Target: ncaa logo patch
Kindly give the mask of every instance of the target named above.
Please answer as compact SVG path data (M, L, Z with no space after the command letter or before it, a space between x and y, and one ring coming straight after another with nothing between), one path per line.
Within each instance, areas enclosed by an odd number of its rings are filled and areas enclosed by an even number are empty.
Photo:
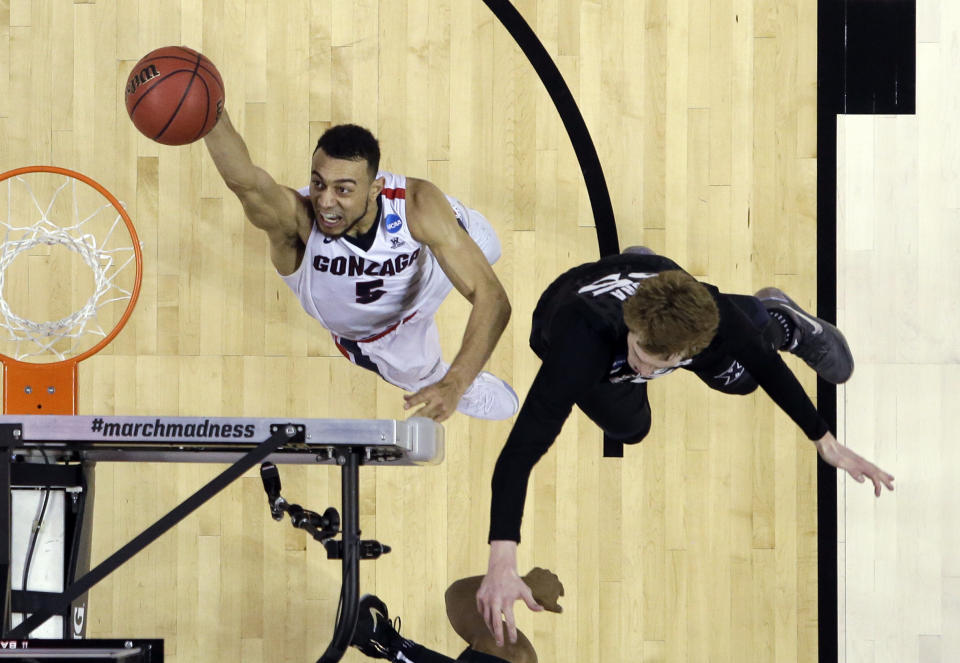
M400 216L396 214L389 214L385 219L385 225L388 232L392 234L399 231L403 224L402 220Z

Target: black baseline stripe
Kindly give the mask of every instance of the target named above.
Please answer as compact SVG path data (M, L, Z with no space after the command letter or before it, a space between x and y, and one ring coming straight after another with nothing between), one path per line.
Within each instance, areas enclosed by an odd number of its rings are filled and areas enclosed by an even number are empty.
M817 316L828 321L836 321L836 200L837 144L836 123L838 108L843 96L841 63L843 56L843 9L837 0L821 0L818 4L818 98L817 121ZM817 456L818 605L818 663L837 663L838 657L837 497L836 470ZM832 432L837 430L836 387L826 381L817 379L817 408Z

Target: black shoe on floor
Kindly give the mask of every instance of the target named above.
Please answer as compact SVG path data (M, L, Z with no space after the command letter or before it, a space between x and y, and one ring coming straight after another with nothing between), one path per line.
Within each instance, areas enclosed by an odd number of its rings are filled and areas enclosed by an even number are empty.
M360 598L358 618L355 631L351 644L369 657L390 660L396 660L402 638L389 620L387 607L376 595L366 594Z

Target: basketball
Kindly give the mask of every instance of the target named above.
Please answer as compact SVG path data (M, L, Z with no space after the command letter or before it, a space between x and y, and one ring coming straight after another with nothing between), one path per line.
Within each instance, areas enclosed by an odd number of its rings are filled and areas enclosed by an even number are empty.
M128 77L125 89L126 109L132 121L139 131L152 140L169 145L184 145L200 139L212 129L222 112L224 100L224 88L220 74L213 63L200 53L184 46L168 46L153 50L136 63Z

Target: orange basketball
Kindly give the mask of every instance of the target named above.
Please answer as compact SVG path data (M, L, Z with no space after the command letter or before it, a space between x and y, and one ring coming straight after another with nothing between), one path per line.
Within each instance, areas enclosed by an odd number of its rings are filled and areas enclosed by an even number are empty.
M126 109L131 119L140 132L155 141L169 145L182 145L196 141L208 133L216 123L223 109L224 89L221 77L213 63L199 52L180 46L168 46L151 51L135 65L128 78L125 90Z

